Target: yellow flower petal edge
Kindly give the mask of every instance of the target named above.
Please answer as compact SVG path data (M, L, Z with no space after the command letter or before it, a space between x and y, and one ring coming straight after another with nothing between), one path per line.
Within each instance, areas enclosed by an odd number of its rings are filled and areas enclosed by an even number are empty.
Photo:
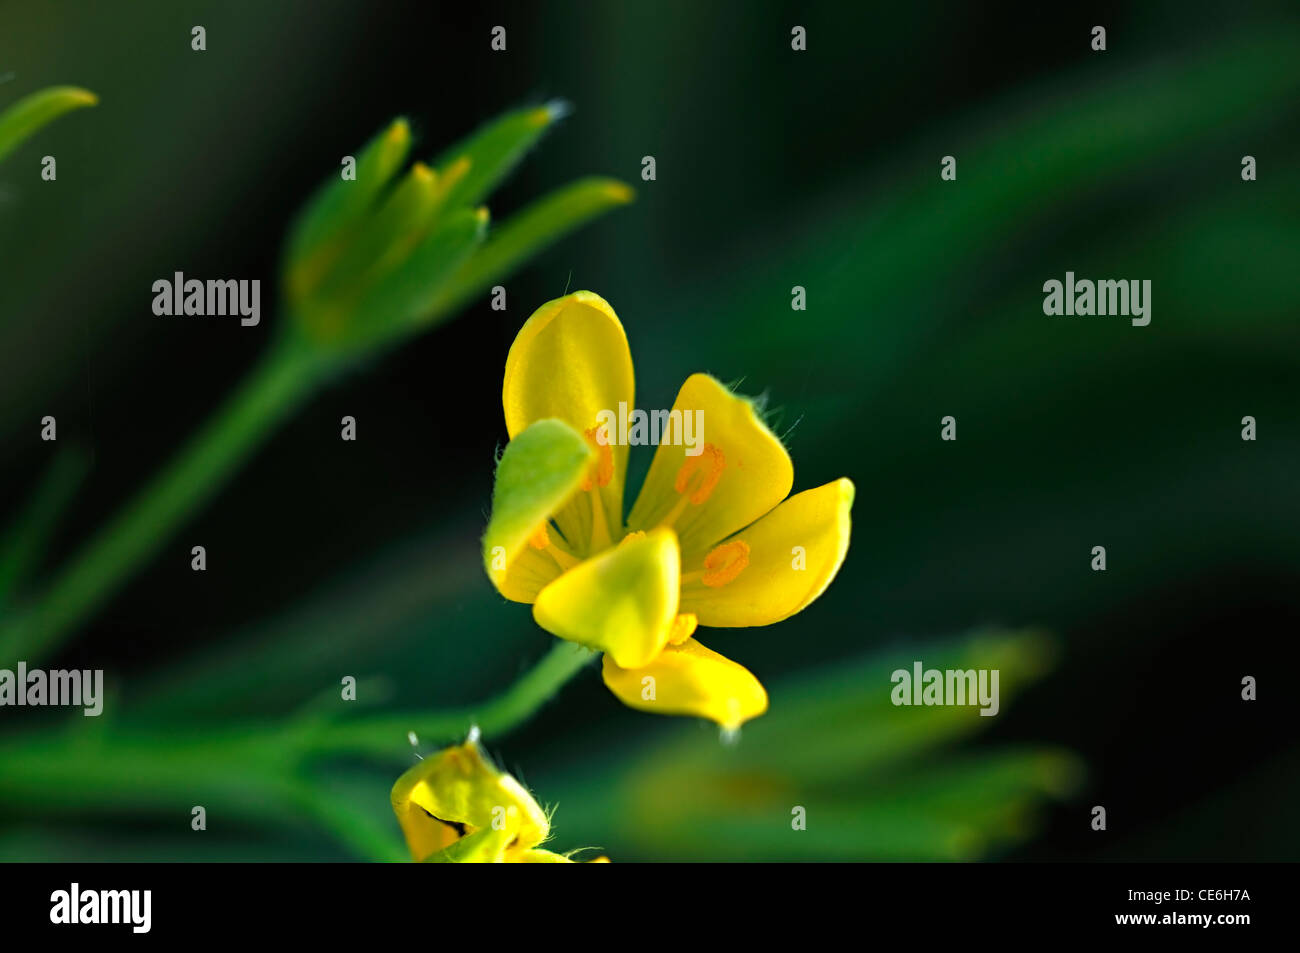
M583 862L588 863L610 863L610 859L605 856L599 856L587 861L575 861L570 856L538 848L527 851L519 858L519 863L559 863L563 864Z
M662 529L627 537L621 544L572 568L538 593L533 616L540 626L555 635L605 653L621 665L634 667L646 664L666 646L678 613L680 564L676 538L671 530Z
M624 329L611 306L603 298L589 291L579 291L546 303L537 309L520 330L508 353L503 384L503 403L508 434L513 437L537 420L554 416L581 430L594 424L601 410L617 408L620 400L632 404L634 392L632 361Z
M620 667L607 654L604 659L602 674L606 685L625 704L635 709L663 714L692 715L707 718L730 730L766 711L768 703L766 691L756 677L744 667L690 638L679 645L668 646L648 665L635 668Z
M843 563L850 541L851 509L856 489L850 480L843 478L795 495L760 520L720 544L713 552L722 553L733 547L744 554L745 566L724 584L714 584L704 560L683 569L680 611L697 615L699 624L714 627L762 626L781 621L801 611L825 591Z
M496 769L472 740L432 755L402 774L391 791L391 803L414 860L425 861L465 840L466 844L442 858L449 860L509 860L544 841L550 829L547 815L513 777Z
M455 839L445 847L418 860L423 863L484 863L523 862L523 852L516 851L514 857L508 857L510 844L514 837L513 831L488 828Z
M661 443L656 451L648 475L628 518L629 530L646 530L659 525L670 525L678 534L684 564L689 564L725 538L760 518L784 500L793 486L793 465L786 449L760 418L752 401L737 395L708 374L694 374L682 385L672 410L696 414L703 434L695 455L688 455L684 443Z
M540 590L577 559L569 554L562 539L552 540L546 529L547 522L578 489L596 455L585 439L562 420L548 419L535 422L509 442L498 464L493 494L492 516L483 539L483 557L490 580L506 598L521 602L532 602Z
M512 344L506 362L502 393L506 427L512 439L535 421L546 418L559 418L590 438L594 446L601 412L634 405L634 377L632 359L623 327L611 306L603 298L589 291L578 291L542 305L525 323ZM621 533L623 494L629 447L608 442L600 451L608 455L606 467L594 469L596 495L602 509L598 518L605 538ZM590 534L593 518L588 501L578 501L557 517L558 526L571 540Z

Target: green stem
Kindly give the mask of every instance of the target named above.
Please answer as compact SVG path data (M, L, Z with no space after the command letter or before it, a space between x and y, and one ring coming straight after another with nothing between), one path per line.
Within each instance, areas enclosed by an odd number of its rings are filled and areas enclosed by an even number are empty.
M81 448L65 448L57 454L32 498L24 507L13 526L0 541L0 613L8 608L37 565L59 519L64 513L89 469L89 456Z
M571 643L558 641L541 660L504 692L483 704L454 711L387 715L315 725L307 741L308 746L317 753L343 753L385 756L403 748L408 732L414 731L420 740L437 743L463 738L472 726L477 726L487 737L498 738L510 732L528 719L596 655L591 651Z
M316 355L285 342L273 347L200 431L187 443L171 462L94 536L51 583L31 609L0 626L0 659L34 662L56 650L71 632L153 553L177 526L204 504L265 436L298 405L309 391L323 365Z
M98 725L83 725L79 714L69 728L0 739L0 804L31 815L52 809L92 810L171 809L178 803L201 803L274 820L303 808L311 780L298 775L300 764L309 757L345 754L374 756L395 763L411 757L406 732L414 730L424 742L440 743L461 738L476 723L489 738L497 739L522 724L595 656L595 652L561 641L507 690L479 707L461 711L372 716L347 722L275 725L262 722L221 729L192 727L162 736L85 732ZM309 813L336 829L344 823L342 806L312 800Z

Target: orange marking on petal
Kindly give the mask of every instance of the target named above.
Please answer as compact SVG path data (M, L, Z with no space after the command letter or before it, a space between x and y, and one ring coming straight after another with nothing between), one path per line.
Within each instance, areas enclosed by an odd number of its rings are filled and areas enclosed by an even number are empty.
M609 484L613 475L613 462L612 451L607 438L601 439L600 434L606 430L603 424L583 431L589 442L598 452L599 458L594 465L596 485L603 487ZM588 492L592 487L590 475L584 481L582 489Z
M706 443L700 454L686 457L675 479L674 488L677 493L685 494L693 477L707 459L709 464L708 470L699 481L690 497L690 502L696 505L701 504L707 500L717 485L726 466L726 461L724 453L711 443Z
M735 579L749 563L750 545L740 540L735 540L714 548L706 557L704 563L706 570L700 580L704 585L715 588L720 587Z
M543 522L529 540L529 544L532 548L540 550L545 550L550 544L549 536L546 524Z

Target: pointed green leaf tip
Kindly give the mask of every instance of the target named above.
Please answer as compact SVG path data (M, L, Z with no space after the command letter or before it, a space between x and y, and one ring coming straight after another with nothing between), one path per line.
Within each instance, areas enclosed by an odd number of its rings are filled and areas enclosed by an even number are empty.
M602 212L630 200L631 189L613 180L587 179L563 189L508 220L490 255L480 261L480 246L486 247L487 212L481 201L507 175L547 129L570 111L566 103L555 101L542 106L513 110L485 125L428 165L416 162L403 174L412 146L408 121L398 118L353 157L345 157L340 168L309 202L293 227L285 252L285 296L292 318L289 327L300 343L338 356L397 341L402 332L413 333L449 315L454 307L482 290L485 280L502 278L548 244Z
M48 88L32 94L19 101L0 114L0 161L38 130L61 115L75 109L96 105L99 99L93 92L77 87L62 86Z
M318 282L342 252L350 230L361 223L408 157L412 142L410 126L405 118L399 117L370 141L356 157L355 179L345 179L340 171L318 191L303 210L292 230L286 257L290 296L304 297Z
M531 424L508 443L498 466L493 494L492 515L483 540L483 557L489 576L499 589L505 580L506 569L528 544L530 539L579 487L597 454L582 435L559 419L542 419Z
M509 112L490 122L442 153L433 165L443 175L458 161L468 160L468 171L456 184L447 197L448 207L477 204L487 197L510 172L549 128L572 111L568 102L556 100L541 106L523 108Z
M440 314L453 309L494 283L503 280L537 253L583 225L610 210L632 202L636 194L631 187L617 180L600 177L590 177L562 186L518 212L496 227L480 251L470 258L441 291L434 305L435 311Z

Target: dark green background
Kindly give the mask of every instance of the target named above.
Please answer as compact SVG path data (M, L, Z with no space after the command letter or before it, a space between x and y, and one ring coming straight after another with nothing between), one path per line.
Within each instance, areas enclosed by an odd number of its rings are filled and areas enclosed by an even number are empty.
M767 683L885 648L923 659L926 644L988 624L1044 626L1061 638L1057 669L1005 712L981 742L1039 742L1078 752L1088 776L1009 857L1120 859L1295 859L1299 842L1293 690L1300 589L1297 213L1300 209L1300 20L1292 3L1034 5L726 3L389 4L313 2L0 3L0 106L47 84L78 83L100 94L99 107L61 120L0 166L0 496L15 512L50 458L37 421L57 415L61 443L84 445L94 466L47 559L53 567L174 449L241 375L269 337L280 240L293 214L326 174L394 114L411 116L428 155L505 107L560 95L577 107L491 202L496 219L577 174L615 175L637 186L638 201L556 246L508 283L509 310L493 313L484 300L312 402L87 628L62 661L108 668L139 723L285 714L348 674L384 677L398 707L467 705L501 688L551 644L524 607L500 603L481 572L478 550L502 425L500 375L512 335L538 304L578 287L606 296L628 328L641 407L668 407L686 374L705 369L778 407L801 490L847 474L857 483L853 546L836 584L807 612L772 629L702 634L707 644L747 665ZM601 777L602 767L684 727L622 709L589 671L523 731L491 747L558 809L565 849L565 793ZM10 815L0 828L4 857L202 856L158 817L86 813L51 825L39 815ZM177 270L203 277L261 277L266 315L256 330L229 320L155 318L150 283ZM1065 274L1153 280L1153 322L1043 316L1041 284ZM326 838L226 823L214 828L231 857L342 857ZM618 831L568 824L624 859L655 855ZM385 811L390 771L349 780ZM1087 830L1091 804L1110 810L1106 835ZM57 184L38 181L41 155L58 156ZM189 572L189 547L207 546L209 572ZM1260 702L1238 700L1244 674L1260 679ZM338 441L341 415L358 418L358 443ZM508 27L507 53L489 51L490 27ZM939 419L957 416L959 441L939 441ZM940 182L939 158L957 156L958 181ZM190 52L189 28L207 27L208 52ZM1089 571L1090 548L1107 546L1108 572ZM794 23L808 27L808 52L788 48ZM1259 181L1241 182L1242 155L1258 158ZM808 288L807 313L789 311L794 284ZM1244 414L1260 421L1256 443L1238 438ZM1108 27L1108 51L1088 48L1095 23ZM657 157L658 181L639 181L645 154Z

